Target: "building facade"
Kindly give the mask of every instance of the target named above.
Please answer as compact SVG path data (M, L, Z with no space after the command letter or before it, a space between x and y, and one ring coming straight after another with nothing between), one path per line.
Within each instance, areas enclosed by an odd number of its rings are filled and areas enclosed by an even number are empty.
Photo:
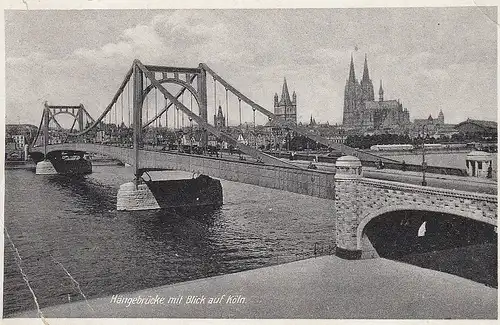
M401 104L399 100L384 100L384 91L380 80L379 95L377 102L375 99L374 89L372 81L370 78L366 55L365 56L363 75L361 81L356 80L354 65L352 55L351 58L349 76L346 82L344 97L343 126L346 130L369 131L378 131L404 133L408 131L410 123L409 111Z

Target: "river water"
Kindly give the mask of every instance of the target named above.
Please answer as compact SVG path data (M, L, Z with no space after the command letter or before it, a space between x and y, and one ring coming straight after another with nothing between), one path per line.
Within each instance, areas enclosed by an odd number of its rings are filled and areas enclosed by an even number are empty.
M6 170L5 227L21 258L21 266L28 279L41 307L79 300L80 296L67 271L79 284L87 298L106 296L193 279L229 273L282 263L313 256L315 242L327 249L334 244L335 221L333 213L334 202L297 194L232 182L223 181L224 205L216 210L174 212L156 211L126 212L116 211L116 195L119 185L131 180L133 173L129 168L116 166L94 166L92 175L77 179L60 176L41 176L28 169ZM4 315L23 310L36 309L32 296L21 275L11 243L5 240ZM186 177L191 178L190 174L179 172L155 172L152 177L159 179Z

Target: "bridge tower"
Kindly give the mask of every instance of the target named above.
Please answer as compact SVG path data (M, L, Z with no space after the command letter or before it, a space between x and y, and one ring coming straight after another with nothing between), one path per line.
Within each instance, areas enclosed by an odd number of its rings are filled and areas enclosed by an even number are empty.
M49 134L50 110L47 102L45 102L42 117L43 138L44 154L44 160L37 162L36 167L36 175L51 175L58 174L54 167L51 161L47 159L47 147L49 138Z
M51 175L60 173L81 174L91 173L91 163L83 158L84 152L70 152L69 155L80 156L80 160L66 160L62 159L62 152L56 152L48 153L47 146L51 144L50 137L50 123L54 122L57 131L66 132L59 123L56 118L57 115L64 114L72 116L74 120L70 130L71 133L75 125L78 121L78 129L81 133L85 127L85 120L94 121L82 104L76 106L60 105L54 106L45 102L39 132L42 132L43 157L37 157L36 174Z

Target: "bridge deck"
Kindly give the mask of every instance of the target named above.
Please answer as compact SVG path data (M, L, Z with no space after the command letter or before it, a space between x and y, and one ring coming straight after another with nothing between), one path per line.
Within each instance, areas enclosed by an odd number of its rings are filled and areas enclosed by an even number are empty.
M306 168L309 163L304 161L290 161L286 159L281 159L285 165L279 166L274 166L266 164L260 164L251 158L241 161L237 155L230 155L226 153L221 157L186 154L169 151L162 151L158 148L151 147L146 150L141 150L140 161L140 168L155 170L160 169L175 169L199 173L218 178L289 191L301 194L333 199L334 195L334 181L335 165L330 163L315 163L319 168L315 170ZM489 194L497 194L497 182L492 180L469 177L426 173L428 187L457 190ZM84 143L70 143L47 146L49 151L69 150L93 152L110 156L125 163L134 164L133 157L133 148ZM402 183L420 185L422 178L422 173L387 169L379 170L367 166L364 170L364 177ZM34 147L31 152L41 152L44 148Z
M438 174L430 173L426 173L427 186L436 188L453 189L465 191L492 194L497 194L497 181L489 179ZM385 180L410 184L420 185L422 181L422 173L420 172L404 171L392 169L377 169L373 167L363 167L364 177L376 179ZM315 164L319 170L335 173L335 166L331 163L320 162ZM294 165L305 168L310 164L306 161L289 161Z
M265 187L283 190L295 193L333 200L335 196L334 187L334 173L301 168L284 162L279 166L247 161L241 161L227 155L223 158L201 155L195 155L171 152L147 150L140 150L139 167L145 170L179 170L202 174L217 178ZM127 147L119 147L86 143L70 143L47 146L50 152L71 150L96 153L110 156L125 163L134 164L134 149ZM32 150L43 150L43 148L36 147Z

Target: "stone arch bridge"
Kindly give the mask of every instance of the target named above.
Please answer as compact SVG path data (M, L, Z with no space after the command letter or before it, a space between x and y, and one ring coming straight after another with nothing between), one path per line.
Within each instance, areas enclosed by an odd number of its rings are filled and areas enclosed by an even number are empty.
M383 180L373 179L363 177L361 164L356 157L344 156L337 161L337 168L335 178L336 237L337 253L348 258L368 258L378 256L367 236L365 230L368 223L379 216L392 212L413 211L452 215L490 225L496 232L497 222L497 195L444 188L424 186Z

